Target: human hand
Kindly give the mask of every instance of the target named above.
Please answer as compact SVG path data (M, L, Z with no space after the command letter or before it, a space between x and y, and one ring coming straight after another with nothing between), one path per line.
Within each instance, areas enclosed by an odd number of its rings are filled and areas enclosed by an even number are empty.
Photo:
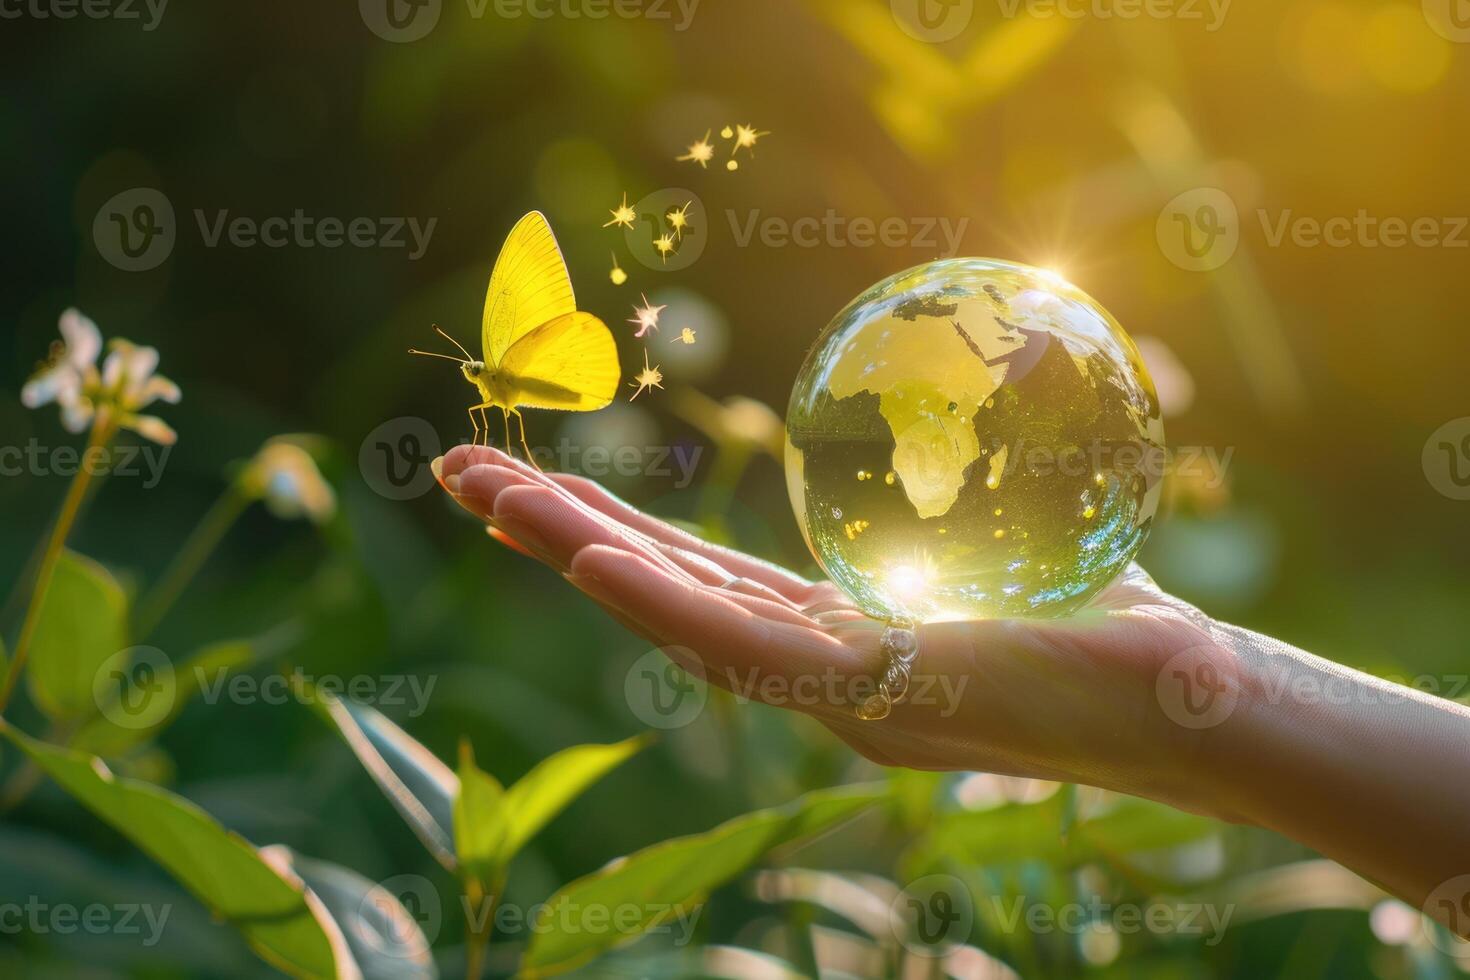
M1203 734L1174 725L1160 706L1155 683L1169 659L1191 648L1214 649L1207 619L1195 608L1164 593L1136 566L1104 591L1086 612L1066 620L1035 622L996 620L930 624L918 627L919 649L908 694L881 722L860 721L854 710L885 664L878 642L884 625L866 617L831 583L814 583L754 557L716 546L640 512L583 477L545 474L492 448L460 446L435 464L442 484L462 506L486 522L493 537L549 564L621 622L697 675L740 696L798 709L814 717L862 755L881 764L933 770L971 769L1093 784L1205 811L1213 808L1196 763Z

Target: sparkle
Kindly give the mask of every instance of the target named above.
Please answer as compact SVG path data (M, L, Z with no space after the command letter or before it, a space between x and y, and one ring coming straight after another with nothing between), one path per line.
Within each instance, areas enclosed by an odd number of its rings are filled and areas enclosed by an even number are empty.
M739 169L739 161L732 159L726 162L726 169L733 172Z
M645 294L641 294L644 306L640 307L634 306L634 317L628 321L640 327L633 336L640 338L645 336L650 329L655 330L659 329L658 321L660 312L666 308L666 304L657 306L650 304Z
M682 206L671 209L666 216L670 225L674 230L675 237L681 241L685 230L690 227L688 214L688 210L693 205L691 201Z
M705 136L688 147L688 152L675 160L681 162L690 161L699 163L702 167L707 169L707 164L713 158L714 146L709 142L710 132L708 129Z
M653 240L653 246L666 264L669 255L674 253L675 249L675 244L673 235L666 233Z
M613 265L609 275L611 282L615 285L621 285L627 282L628 276L625 270L620 267L615 253L613 253Z
M677 342L692 346L696 341L696 337L694 329L685 326L677 336L671 338L671 342Z
M729 125L723 127L720 133L721 138L726 139L731 139L734 135L734 130Z
M636 219L636 211L627 203L627 194L625 190L622 197L622 202L618 208L610 210L611 220L603 225L604 228L616 225L625 227L631 230Z
M757 131L753 126L737 125L734 135L735 144L732 150L732 156L742 148L751 150L752 152L759 138L771 134L766 131Z
M645 367L636 376L636 380L629 385L636 387L637 391L630 397L630 401L636 399L638 395L651 388L656 387L662 390L662 376L658 366L649 367L647 350L645 348Z

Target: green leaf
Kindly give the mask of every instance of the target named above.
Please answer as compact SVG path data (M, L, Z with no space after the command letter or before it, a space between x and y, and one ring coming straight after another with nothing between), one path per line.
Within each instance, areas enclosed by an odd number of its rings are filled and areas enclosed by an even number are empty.
M875 784L811 792L782 807L756 811L735 818L705 833L667 840L613 862L597 872L566 885L547 901L547 908L604 909L615 928L591 930L574 926L568 930L552 915L534 935L521 964L525 976L544 976L570 969L613 946L631 940L685 907L702 902L707 893L735 877L774 848L830 829L889 796L886 786Z
M29 689L34 702L53 720L77 720L95 711L94 684L104 662L127 646L126 618L128 605L123 589L101 564L66 550L60 556L40 608L27 671Z
M330 862L304 857L281 844L261 849L261 857L289 878L295 876L315 895L340 928L364 980L437 980L439 974L431 952L431 945L417 921L400 899L386 888L351 869Z
M1219 833L1221 825L1210 819L1137 798L1125 797L1101 816L1076 820L1062 832L1067 806L1066 797L1060 795L1038 804L1015 804L986 811L949 813L940 818L904 861L905 874L916 877L956 860L977 865L1013 864L1024 861L1042 862L1063 870L1097 860L1107 861L1119 855L1185 845Z
M426 748L373 708L340 699L324 691L313 690L310 697L336 728L360 762L433 856L449 871L458 870L452 833L454 802L460 791L459 778Z
M454 801L453 820L455 850L462 875L475 879L492 895L498 893L500 884L495 880L502 867L498 858L505 836L507 817L505 790L497 780L477 767L470 742L467 738L461 741L458 771L459 791Z
M595 782L651 743L649 736L638 736L613 744L594 744L574 746L544 759L507 791L505 801L507 825L504 839L500 846L499 862L505 865L548 823Z
M114 776L99 758L34 740L1 721L0 730L70 795L154 859L218 917L236 927L263 959L292 976L329 980L353 974L353 964L335 924L318 917L302 890L288 883L264 861L247 841L226 829L193 803L148 783Z
M491 895L498 892L505 869L517 853L541 830L588 787L649 744L650 738L639 736L616 743L572 746L543 760L506 791L494 777L477 768L469 741L461 742L459 767L460 795L456 798L454 816L455 843L462 873L472 875Z

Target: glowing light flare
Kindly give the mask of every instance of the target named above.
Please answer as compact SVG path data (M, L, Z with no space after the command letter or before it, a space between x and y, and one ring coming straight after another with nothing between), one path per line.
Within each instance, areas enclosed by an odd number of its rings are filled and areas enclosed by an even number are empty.
M630 397L630 401L634 400L645 391L655 387L662 390L662 383L663 377L658 366L649 366L648 353L645 348L645 367L636 376L636 380L629 385L638 388Z
M667 308L667 304L655 306L650 303L645 294L640 294L644 305L640 307L634 306L634 317L627 321L640 327L633 335L638 338L642 338L651 330L659 330L658 322L661 311Z
M616 209L610 209L611 219L601 227L619 226L632 230L636 217L636 211L628 204L626 190L623 194L621 203Z

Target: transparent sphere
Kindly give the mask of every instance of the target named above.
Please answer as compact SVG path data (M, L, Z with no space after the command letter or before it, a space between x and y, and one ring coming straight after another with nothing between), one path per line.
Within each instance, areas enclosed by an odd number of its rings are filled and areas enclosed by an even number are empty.
M1097 302L1051 272L999 260L965 258L932 262L892 276L869 289L839 313L815 343L795 382L787 418L786 471L791 500L808 545L825 571L865 612L880 619L926 621L996 617L1055 617L1076 610L1127 566L1147 537L1156 510L1163 476L1163 431L1156 394L1133 342Z

